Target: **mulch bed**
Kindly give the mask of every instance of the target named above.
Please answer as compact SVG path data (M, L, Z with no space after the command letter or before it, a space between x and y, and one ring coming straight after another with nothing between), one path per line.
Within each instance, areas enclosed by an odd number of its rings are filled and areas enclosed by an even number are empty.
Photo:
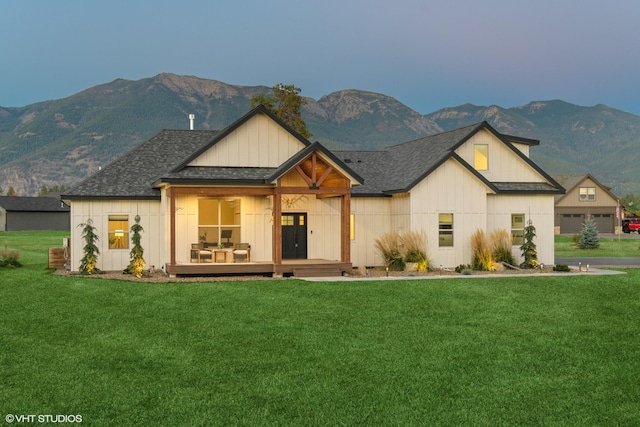
M115 271L103 272L91 275L84 275L74 272L58 269L53 274L64 276L103 279L111 279L155 283L207 282L220 281L245 281L268 280L275 280L274 278L262 276L205 276L183 277L171 278L161 270L157 270L152 273L145 272L145 275L141 278L137 278L129 274L124 274L119 271ZM448 269L426 272L394 271L387 271L382 268L369 268L365 269L354 269L349 276L354 278L397 277L422 277L445 276L462 276L463 274ZM468 271L464 274L477 275L484 275L499 276L499 275L556 273L551 266L546 266L542 269L527 269L519 270L507 269L499 271L485 272L487 271ZM579 273L573 269L572 271L564 274ZM277 278L277 280L282 280L282 278Z

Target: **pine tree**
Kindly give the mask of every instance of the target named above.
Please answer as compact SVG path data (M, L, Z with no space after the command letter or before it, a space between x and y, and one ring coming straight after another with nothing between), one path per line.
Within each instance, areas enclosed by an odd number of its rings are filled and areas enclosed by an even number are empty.
M305 98L299 95L301 89L291 85L287 85L280 83L272 87L273 96L268 96L261 94L252 97L251 109L260 104L262 104L277 117L306 139L312 136L311 132L307 129L306 124L302 116L302 108L307 102Z
M99 238L95 233L95 227L93 227L91 217L84 223L78 225L83 228L82 237L85 241L85 245L83 249L85 254L81 261L80 267L79 269L82 274L93 274L101 271L96 267L97 261L97 256L99 253L99 248L95 245Z
M580 237L578 244L580 249L595 249L599 248L599 241L598 232L596 224L591 215L587 215L586 219L582 226Z
M533 240L536 235L536 231L530 219L527 226L524 230L524 243L520 248L522 252L524 258L524 262L519 266L522 268L537 268L538 264L537 253L537 248Z

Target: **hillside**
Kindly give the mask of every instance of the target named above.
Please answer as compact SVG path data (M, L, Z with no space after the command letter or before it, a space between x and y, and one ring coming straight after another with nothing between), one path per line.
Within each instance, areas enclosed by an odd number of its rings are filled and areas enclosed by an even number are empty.
M35 195L41 186L73 185L164 128L189 128L188 114L196 114L195 128L200 129L221 129L249 111L251 96L270 91L266 86L238 86L191 76L160 74L154 77L133 81L120 79L91 88L64 99L42 102L19 108L0 108L0 186L5 190L11 185L19 195ZM531 157L550 173L590 173L619 195L640 193L640 174L635 166L640 155L640 117L605 106L581 107L561 101L533 102L524 106L506 109L497 106L481 107L468 104L421 115L387 95L357 90L343 90L324 96L318 100L309 98L303 114L313 138L332 148L371 150L485 120L502 132L541 140L541 145L531 150Z

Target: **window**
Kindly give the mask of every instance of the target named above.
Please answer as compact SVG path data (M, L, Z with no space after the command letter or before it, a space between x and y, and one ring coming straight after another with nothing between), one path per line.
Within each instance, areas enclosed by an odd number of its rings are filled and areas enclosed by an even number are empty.
M200 199L198 205L198 233L199 241L209 246L213 246L221 244L228 247L241 241L240 230L240 199L212 199Z
M582 201L595 201L595 187L580 187L579 192L580 190L579 200Z
M439 247L453 247L453 213L440 213L439 216Z
M524 214L511 214L511 226L512 244L520 246L524 244Z
M129 249L129 230L128 221L129 223L128 215L108 215L108 229L109 249Z
M355 214L350 214L350 240L355 240Z
M488 144L474 144L474 168L477 170L488 170Z

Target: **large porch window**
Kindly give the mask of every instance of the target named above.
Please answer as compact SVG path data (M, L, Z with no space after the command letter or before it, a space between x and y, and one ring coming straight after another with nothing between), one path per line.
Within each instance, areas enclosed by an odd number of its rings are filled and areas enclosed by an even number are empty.
M216 246L221 244L225 247L231 247L240 242L241 226L241 200L238 198L207 198L198 200L198 230L199 242L207 246Z

